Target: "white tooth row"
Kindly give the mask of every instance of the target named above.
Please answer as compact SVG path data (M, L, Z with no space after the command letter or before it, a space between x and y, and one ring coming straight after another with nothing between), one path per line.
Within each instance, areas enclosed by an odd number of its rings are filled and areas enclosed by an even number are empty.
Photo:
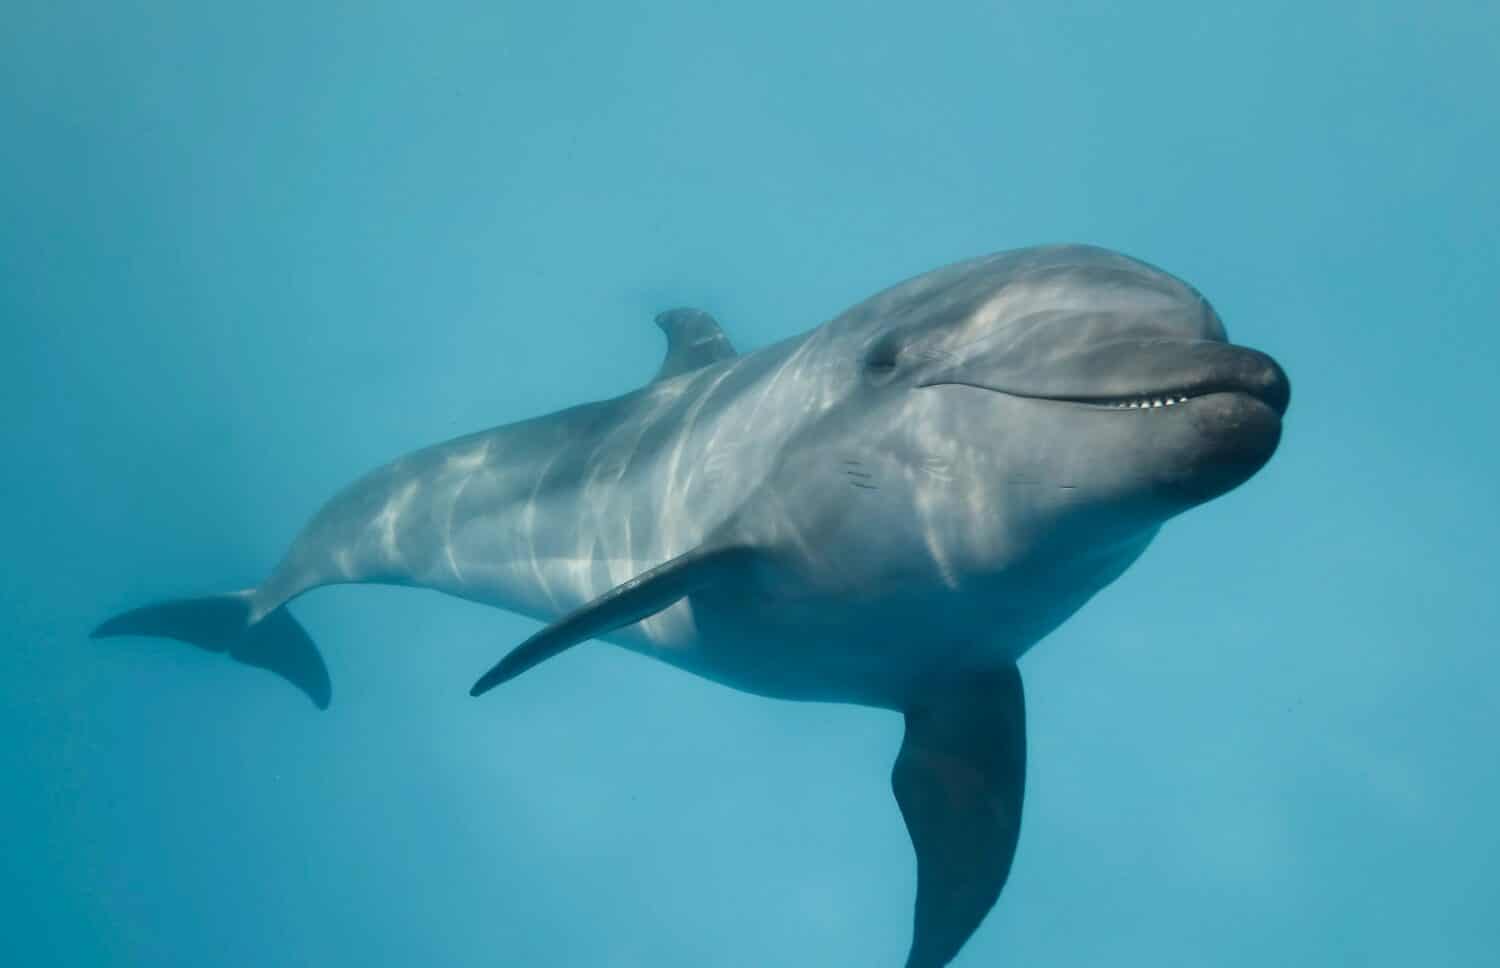
M1174 405L1187 402L1188 397L1184 395L1171 397L1143 399L1115 402L1108 405L1117 409L1148 409Z

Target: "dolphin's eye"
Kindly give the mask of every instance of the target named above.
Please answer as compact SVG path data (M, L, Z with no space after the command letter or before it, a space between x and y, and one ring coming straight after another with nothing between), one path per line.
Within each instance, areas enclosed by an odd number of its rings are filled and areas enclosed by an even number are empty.
M897 367L900 346L899 342L891 338L885 338L876 343L868 352L864 361L867 372L873 377L878 379L887 378L893 374Z

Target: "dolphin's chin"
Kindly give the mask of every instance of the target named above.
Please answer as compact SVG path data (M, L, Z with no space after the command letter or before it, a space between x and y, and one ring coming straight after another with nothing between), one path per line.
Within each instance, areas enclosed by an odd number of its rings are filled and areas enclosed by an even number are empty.
M1180 407L1180 416L1190 421L1191 436L1173 456L1155 482L1158 496L1173 505L1192 506L1215 498L1246 482L1268 462L1278 446L1282 431L1282 418L1278 408L1250 392L1229 391L1206 394L1192 399Z

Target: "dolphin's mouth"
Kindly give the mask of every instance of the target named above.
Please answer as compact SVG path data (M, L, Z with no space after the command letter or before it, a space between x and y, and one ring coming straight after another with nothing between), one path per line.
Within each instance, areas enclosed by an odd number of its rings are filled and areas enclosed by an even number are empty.
M1019 372L1007 367L959 366L933 376L919 386L964 385L1021 398L1054 401L1110 411L1162 410L1192 405L1196 399L1227 394L1238 395L1258 401L1281 417L1289 406L1290 384L1282 368L1268 356L1257 351L1215 341L1172 342L1156 340L1119 342L1061 360L1047 361Z
M1169 407L1188 402L1192 396L1185 394L1167 394L1124 400L1067 399L1062 401L1101 409L1151 409Z
M1261 388L1219 387L1211 390L1175 391L1143 394L1138 396L1111 398L1016 393L1008 390L993 390L1008 395L1028 399L1038 399L1104 410L1147 410L1162 409L1189 404L1195 399L1212 395L1229 394L1239 394L1259 401L1274 410L1278 416L1284 415L1288 401L1288 393L1258 392Z

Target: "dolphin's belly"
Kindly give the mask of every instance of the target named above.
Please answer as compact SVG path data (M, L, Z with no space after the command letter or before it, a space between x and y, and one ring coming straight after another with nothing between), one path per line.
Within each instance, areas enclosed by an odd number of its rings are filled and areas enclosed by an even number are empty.
M913 688L953 661L985 663L1014 658L1015 643L1002 636L958 639L930 634L941 621L933 611L913 609L900 616L893 610L844 611L831 602L815 620L802 608L781 610L771 602L750 610L697 600L652 617L663 621L641 633L634 626L609 637L609 641L738 690L780 699L844 702L898 708Z
M778 698L845 702L899 708L938 679L1017 660L1121 574L1143 552L1150 536L1087 562L1051 563L1043 568L1029 562L956 584L863 576L846 586L812 590L804 583L789 597L786 583L746 573L742 582L706 589L661 616L664 635L627 629L611 640L736 689Z

